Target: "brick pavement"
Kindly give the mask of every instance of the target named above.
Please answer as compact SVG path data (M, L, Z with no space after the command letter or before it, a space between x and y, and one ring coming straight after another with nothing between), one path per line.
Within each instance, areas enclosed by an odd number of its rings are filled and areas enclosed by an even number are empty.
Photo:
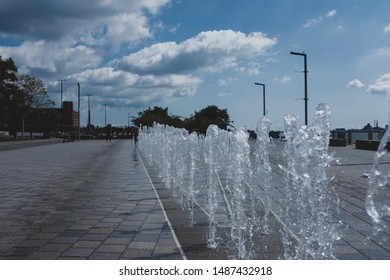
M206 247L207 217L199 211L196 217L197 225L189 226L189 215L172 196L171 190L166 189L163 182L154 169L146 164L147 174L143 163L131 142L124 140L109 142L96 140L52 145L0 152L0 259L208 259L225 259L230 257L227 247L212 251ZM353 146L329 148L340 160L339 164L332 165L329 172L336 177L332 182L340 199L340 210L334 215L340 222L343 237L335 245L335 256L339 259L390 259L390 243L381 239L383 235L368 239L372 231L372 223L365 210L365 199L368 183L365 172L371 168L374 152L370 151L356 150ZM271 224L273 234L259 236L261 259L277 259L284 253L279 230L280 226L275 219ZM283 185L283 177L273 181L275 189ZM170 220L169 225L160 206L161 201ZM173 228L179 242L174 237L170 228ZM156 197L155 189L160 199ZM275 149L280 150L276 144Z
M125 140L119 140L108 143L98 140L40 146L0 152L0 259L183 259L183 255L166 218L154 189L132 142Z
M357 150L353 145L345 147L330 147L329 150L334 153L334 157L339 159L339 163L334 163L331 167L329 173L334 179L331 184L335 187L339 200L339 211L333 215L342 222L342 238L336 248L336 256L340 259L379 259L390 260L390 232L389 228L380 234L373 235L373 224L365 209L365 202L369 180L366 175L372 167L375 151ZM382 168L390 168L390 162L381 162ZM390 228L390 221L388 218L382 221Z
M0 151L4 151L18 149L32 147L44 145L48 145L57 143L61 143L64 141L61 139L56 138L58 139L53 139L33 140L23 140L4 142L0 142Z

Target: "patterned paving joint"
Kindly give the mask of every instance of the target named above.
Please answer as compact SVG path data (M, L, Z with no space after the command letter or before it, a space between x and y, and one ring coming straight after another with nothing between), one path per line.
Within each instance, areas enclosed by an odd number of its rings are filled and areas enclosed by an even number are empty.
M185 257L171 229L152 184L132 142L123 140L110 143L97 140L31 147L23 149L14 149L0 152L0 259L176 259L181 259Z

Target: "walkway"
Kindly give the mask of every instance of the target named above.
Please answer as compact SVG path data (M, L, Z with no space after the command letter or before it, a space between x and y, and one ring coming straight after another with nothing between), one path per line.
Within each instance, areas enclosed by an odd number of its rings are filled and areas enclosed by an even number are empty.
M171 190L165 188L164 183L152 167L143 162L132 142L128 140L118 140L108 144L103 140L92 140L70 143L63 143L10 150L0 152L0 259L186 259L228 259L230 253L223 249L211 250L206 247L206 236L208 229L207 217L201 211L197 211L195 227L189 224L189 212L181 208L180 201L172 198ZM339 259L390 259L390 246L389 239L382 241L383 235L368 239L372 231L372 223L365 210L365 197L369 180L363 174L371 168L374 152L357 150L350 146L346 147L329 148L340 160L339 164L333 164L328 173L336 178L331 183L335 188L340 200L340 210L335 214L335 218L340 221L342 237L335 245L335 256ZM279 223L273 222L273 234L260 236L261 258L268 259L276 259L283 254L283 245L280 240ZM205 177L198 177L199 183L204 184ZM279 183L274 186L283 185L282 175ZM389 229L384 234L390 236ZM275 150L282 148L276 145ZM165 211L160 207L163 203Z
M148 175L133 143L128 140L119 140L109 143L99 140L69 143L54 144L0 152L0 259L183 259L180 249Z

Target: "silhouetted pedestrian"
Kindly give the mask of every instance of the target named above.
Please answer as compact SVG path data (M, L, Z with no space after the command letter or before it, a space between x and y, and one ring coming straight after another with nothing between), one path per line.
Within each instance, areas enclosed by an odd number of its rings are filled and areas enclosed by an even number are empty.
M111 142L112 134L112 129L111 124L108 124L106 127L106 142L109 142L107 141Z
M131 129L131 133L133 137L135 145L136 146L137 146L139 133L139 129L138 126L134 125Z

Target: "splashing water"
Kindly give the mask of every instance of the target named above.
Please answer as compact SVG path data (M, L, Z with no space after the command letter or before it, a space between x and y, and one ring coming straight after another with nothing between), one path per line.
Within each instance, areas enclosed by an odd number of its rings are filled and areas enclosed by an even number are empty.
M173 196L179 200L182 207L187 208L190 214L190 226L195 225L195 211L203 211L208 219L207 247L216 248L223 244L231 249L234 259L254 259L259 249L254 237L258 232L273 234L268 224L271 212L284 227L283 236L285 248L284 259L304 259L308 258L323 259L332 258L332 245L339 237L336 224L331 218L331 204L337 204L333 190L329 186L329 179L326 170L333 158L328 154L329 121L330 113L328 105L320 104L317 108L312 127L298 127L296 116L285 116L285 128L286 140L284 149L285 165L280 166L285 175L285 196L270 197L275 188L272 184L275 175L269 160L271 147L269 135L271 124L268 118L264 117L259 120L256 128L257 138L254 151L255 160L252 166L250 160L250 147L248 141L248 134L242 129L236 129L232 132L221 130L216 125L209 125L205 138L181 129L156 124L140 134L139 148L146 158L157 170L168 188L172 190ZM219 236L218 228L227 225L230 230L230 235ZM273 203L283 206L285 211L279 214L272 210ZM291 235L299 244L289 251Z
M270 194L271 182L271 173L272 171L269 160L270 142L269 134L271 127L271 123L269 119L264 115L258 122L256 128L257 140L255 146L255 161L253 173L253 177L259 185L263 191L264 196L262 202L264 206L264 214L262 220L259 216L255 215L258 224L262 224L262 228L258 229L261 230L265 233L269 233L268 218L270 214L270 210L272 201ZM257 188L253 188L253 196L260 199L260 195ZM255 202L255 208L258 208L258 199Z
M385 220L390 218L390 172L385 164L381 164L381 162L388 161L390 156L386 146L390 139L390 127L389 125L380 143L374 158L374 162L369 177L369 185L366 198L366 211L374 223L373 234L374 236L390 227L390 223Z
M251 169L249 157L250 149L248 142L248 136L242 129L236 129L230 139L230 148L228 156L228 159L230 163L227 167L227 181L226 186L229 191L230 189L229 198L230 209L234 209L231 215L231 237L235 250L235 257L239 259L249 259L253 258L253 247L254 245L252 240L254 227L253 211L250 212L253 199L253 191L248 192L245 188L247 184L245 184L247 176L251 176Z
M217 195L218 189L218 183L216 175L218 171L218 165L222 160L223 151L218 143L219 142L214 140L219 138L219 131L218 127L214 125L210 125L206 132L206 136L205 140L206 144L205 150L205 161L208 165L208 169L207 196L207 209L209 217L209 231L207 239L207 244L209 248L216 248L218 245L217 240L216 227L216 223L215 216L217 211L218 205Z
M190 223L192 227L195 223L194 218L194 210L196 197L199 192L195 187L195 173L198 168L197 169L197 164L200 160L200 150L201 152L200 141L198 135L194 132L192 133L191 133L188 139L189 151L190 159L189 174L188 195L188 199L190 215L191 222Z
M298 240L298 244L293 251L288 250L285 253L285 258L290 259L303 259L310 258L319 259L334 258L332 254L334 242L340 238L340 234L338 230L338 225L333 221L331 208L332 204L337 204L337 199L334 190L328 185L330 178L326 175L326 170L332 160L332 156L327 153L328 148L330 125L329 121L330 115L330 111L328 106L324 104L320 104L317 108L312 127L303 126L297 127L297 117L291 116L285 116L286 146L285 152L287 161L286 172L286 208L284 220L287 226L295 233Z

